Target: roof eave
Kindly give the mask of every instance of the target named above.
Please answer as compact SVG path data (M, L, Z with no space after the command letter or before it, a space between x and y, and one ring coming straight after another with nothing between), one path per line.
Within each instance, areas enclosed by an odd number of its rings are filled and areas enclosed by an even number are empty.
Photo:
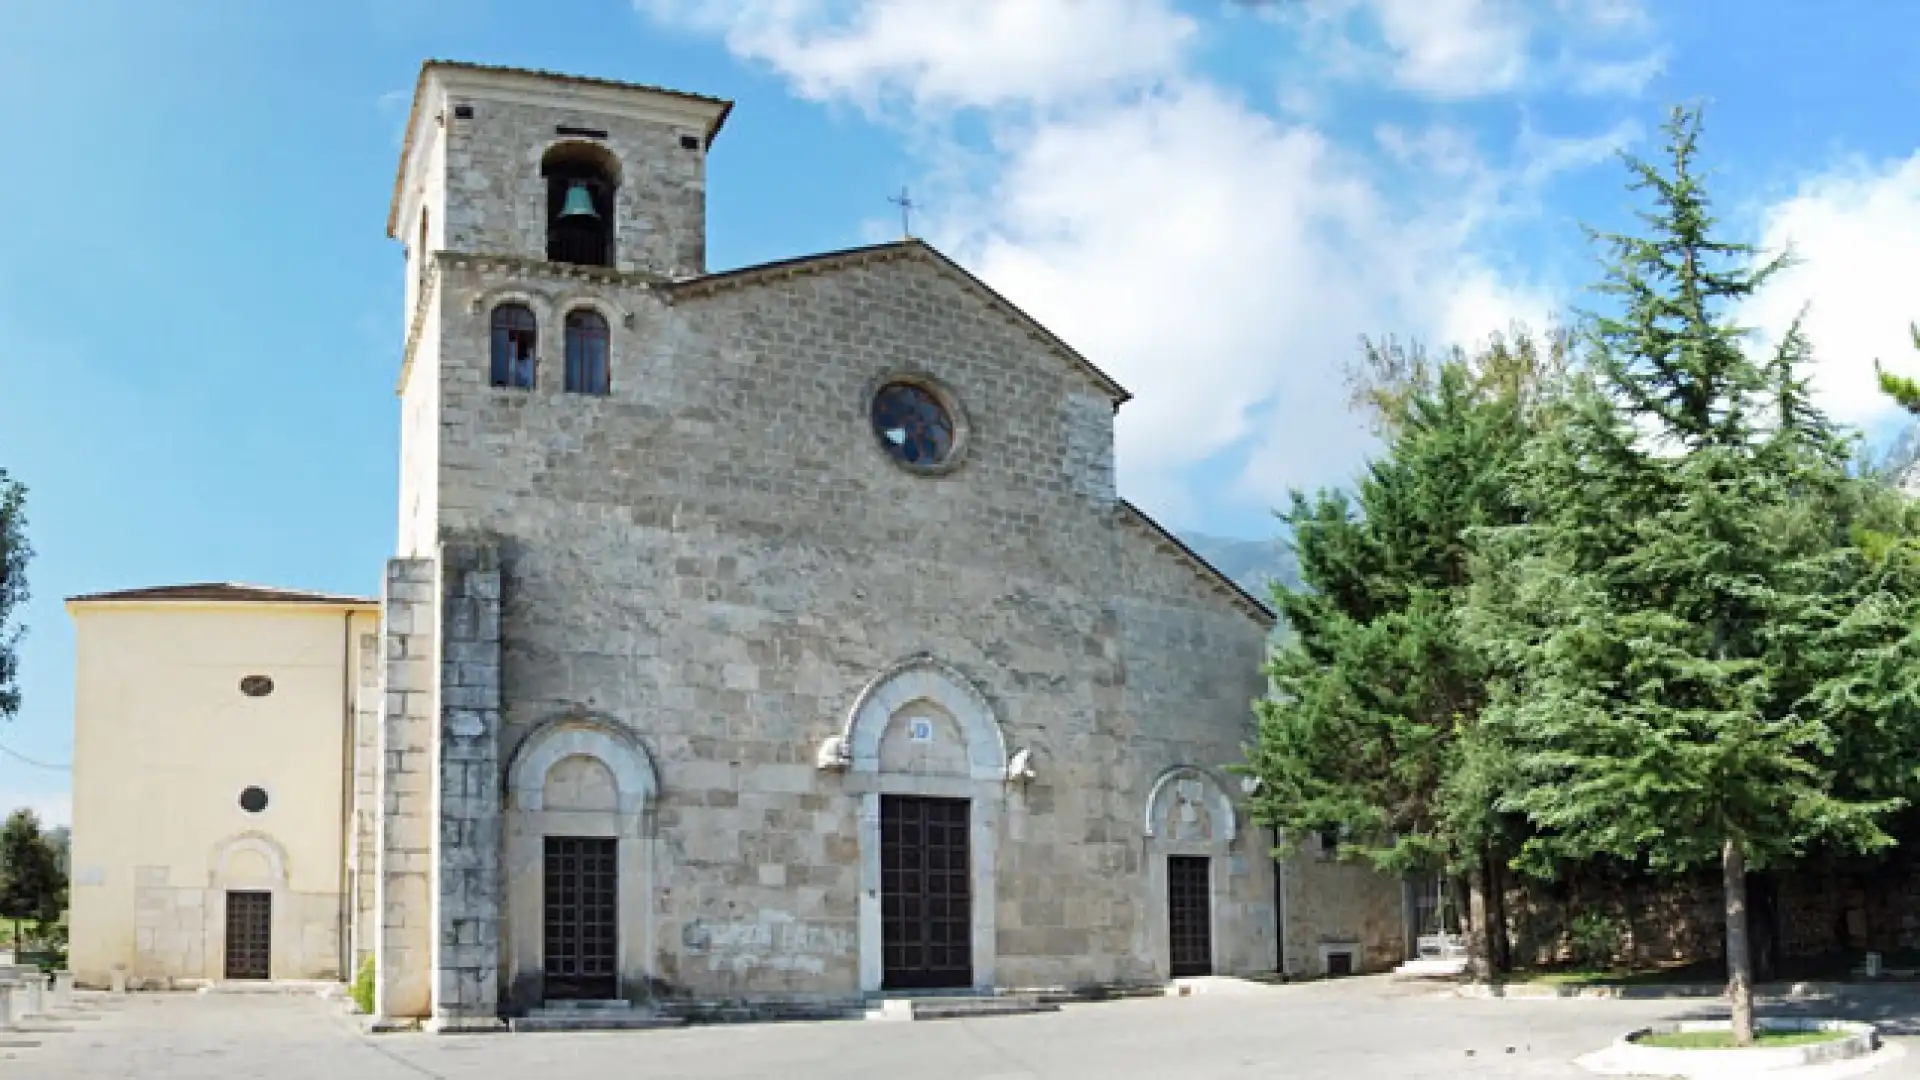
M1170 544L1227 591L1236 604L1270 629L1278 623L1279 617L1275 610L1248 591L1149 515L1128 500L1118 498L1117 503L1123 512L1128 513L1160 538Z
M671 298L675 293L698 295L731 287L740 287L759 281L817 271L864 260L885 260L910 255L924 256L979 289L992 306L1000 308L1056 352L1078 366L1102 388L1116 408L1133 398L1131 393L1047 327L974 274L919 237L901 240L794 257L703 275L654 286L663 295Z

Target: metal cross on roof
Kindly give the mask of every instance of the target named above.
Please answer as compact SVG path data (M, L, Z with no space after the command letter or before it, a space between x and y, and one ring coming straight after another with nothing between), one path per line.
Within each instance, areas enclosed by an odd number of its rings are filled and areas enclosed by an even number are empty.
M898 196L889 196L888 201L900 207L903 239L912 237L910 218L911 211L916 204L911 200L907 186L903 185Z

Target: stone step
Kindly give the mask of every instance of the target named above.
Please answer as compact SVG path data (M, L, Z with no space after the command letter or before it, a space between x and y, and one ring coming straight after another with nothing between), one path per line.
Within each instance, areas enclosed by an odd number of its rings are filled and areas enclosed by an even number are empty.
M1060 1004L1041 1000L1039 996L1028 994L883 999L865 1013L868 1020L905 1021L953 1019L1025 1014L1060 1011Z
M194 992L204 995L311 995L327 998L341 996L344 992L344 984L322 980L218 980L201 984Z
M628 1001L587 1002L551 1002L523 1017L514 1017L507 1022L509 1030L516 1033L530 1032L617 1031L643 1030L686 1026L685 1017L665 1016L651 1010L634 1008Z

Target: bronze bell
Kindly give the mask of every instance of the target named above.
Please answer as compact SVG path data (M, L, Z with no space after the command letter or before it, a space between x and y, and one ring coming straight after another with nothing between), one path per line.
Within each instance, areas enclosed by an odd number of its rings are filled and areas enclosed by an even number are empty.
M565 196L559 217L565 219L583 217L597 220L599 216L593 204L592 196L585 182L577 180L572 182Z

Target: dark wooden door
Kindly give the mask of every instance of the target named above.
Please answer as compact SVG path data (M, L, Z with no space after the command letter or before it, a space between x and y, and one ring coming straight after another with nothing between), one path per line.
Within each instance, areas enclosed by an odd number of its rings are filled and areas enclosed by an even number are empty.
M271 977L271 894L263 891L231 891L226 894L225 977L230 980L265 980Z
M1168 897L1170 956L1170 972L1173 977L1205 976L1212 973L1210 892L1209 888L1210 862L1207 857L1168 856Z
M617 934L617 872L616 841L610 838L546 837L544 855L544 995L547 999L610 1000L618 997Z
M881 814L883 989L965 988L972 985L972 928L970 894L969 803L963 800L882 795Z

